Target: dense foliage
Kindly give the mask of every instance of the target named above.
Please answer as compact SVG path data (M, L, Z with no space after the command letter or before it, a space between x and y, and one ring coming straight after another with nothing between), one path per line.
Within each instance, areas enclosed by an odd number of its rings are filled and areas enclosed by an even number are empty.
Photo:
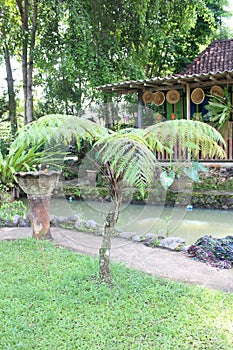
M11 122L13 132L17 125L15 118L15 103L14 72L10 71L12 57L16 58L22 64L24 97L25 122L47 113L57 113L74 114L82 108L93 101L105 101L112 96L102 95L94 88L99 85L123 80L165 75L169 73L180 71L188 62L196 56L202 46L208 45L212 39L227 37L229 34L222 25L222 19L226 14L223 6L227 4L227 0L206 0L201 2L197 0L174 0L170 1L140 0L133 1L117 0L80 1L42 0L2 0L0 7L0 61L4 60L7 68L8 93L10 98L11 108ZM43 91L43 99L36 101L35 90ZM33 98L35 103L33 109Z

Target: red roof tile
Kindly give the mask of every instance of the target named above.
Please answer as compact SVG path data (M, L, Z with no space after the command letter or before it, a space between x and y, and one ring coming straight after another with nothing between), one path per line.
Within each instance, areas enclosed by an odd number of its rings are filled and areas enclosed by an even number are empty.
M211 43L205 50L200 53L198 57L193 60L179 75L187 75L209 73L215 73L229 71L233 71L233 39L226 39L224 40L216 40Z

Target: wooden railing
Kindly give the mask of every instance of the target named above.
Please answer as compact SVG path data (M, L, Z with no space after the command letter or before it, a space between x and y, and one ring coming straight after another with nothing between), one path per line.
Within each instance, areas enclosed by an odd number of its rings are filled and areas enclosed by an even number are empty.
M229 122L220 130L219 130L225 140L226 146L224 149L226 153L226 158L224 159L219 159L216 157L212 158L204 156L203 155L201 151L199 154L198 160L201 161L219 161L217 162L226 161L233 161L233 122ZM188 155L184 155L181 150L181 149L178 144L174 147L173 152L173 160L181 160L186 158L187 160ZM168 161L170 158L169 154L165 151L161 152L156 152L156 156L158 160L163 161ZM223 146L222 144L219 145Z

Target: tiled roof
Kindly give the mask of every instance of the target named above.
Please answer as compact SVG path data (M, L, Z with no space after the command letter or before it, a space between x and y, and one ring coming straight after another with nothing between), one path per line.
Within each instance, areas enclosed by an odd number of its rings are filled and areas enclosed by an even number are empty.
M216 73L220 72L233 71L233 39L226 39L224 40L215 40L190 63L183 71L178 74L180 75L186 75Z
M97 87L99 89L106 92L116 92L126 94L132 92L136 92L139 90L146 91L144 90L155 91L166 90L171 89L171 86L176 89L182 89L187 82L191 88L199 87L200 83L211 86L214 84L223 85L227 83L233 85L233 39L226 39L224 40L218 40L214 41L180 73L164 77L155 77L151 79L147 79L118 82Z

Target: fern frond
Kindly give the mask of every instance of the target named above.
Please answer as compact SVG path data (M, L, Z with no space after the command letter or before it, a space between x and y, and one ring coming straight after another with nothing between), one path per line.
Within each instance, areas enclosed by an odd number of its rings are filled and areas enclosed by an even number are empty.
M20 129L18 134L12 146L12 147L17 148L21 147L26 141L27 146L37 144L38 142L42 142L47 144L56 143L63 143L67 144L75 137L78 141L83 140L87 140L91 143L96 140L108 133L107 129L87 119L71 115L65 115L56 114L52 115L46 115Z
M180 148L184 153L187 149L191 155L195 155L201 150L203 154L211 156L211 157L216 156L220 158L225 158L226 155L223 149L220 145L221 143L225 148L225 142L222 136L216 129L205 123L197 121L183 120L173 120L160 123L147 127L144 131L144 135L147 140L152 140L149 142L154 142L155 148L157 143L158 139L163 146L172 149L178 143Z
M110 164L110 168L115 174L115 178L121 178L123 173L123 178L128 184L136 187L142 192L148 184L153 183L155 168L158 163L153 153L150 149L145 139L141 136L141 132L134 132L132 131L128 133L115 133L97 141L95 145L98 149L99 155L102 163L106 164L106 163Z

